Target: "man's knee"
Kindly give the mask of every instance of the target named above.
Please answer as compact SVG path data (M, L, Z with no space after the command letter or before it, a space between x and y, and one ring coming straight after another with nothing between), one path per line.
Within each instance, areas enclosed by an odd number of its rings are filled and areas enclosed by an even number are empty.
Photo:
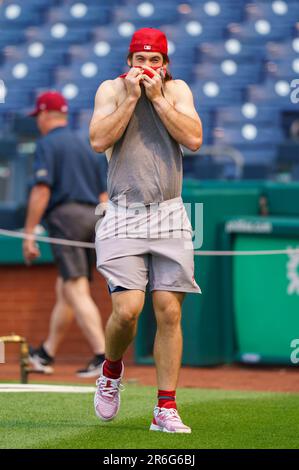
M114 305L113 311L112 313L113 319L117 324L120 328L125 328L134 326L137 321L142 309L141 305L137 303L131 303L127 304L120 304Z
M63 282L63 294L67 301L71 303L75 302L79 299L77 297L82 298L82 296L88 295L90 294L89 287L88 279L84 277L80 277L78 278L72 278Z
M181 318L181 307L176 303L178 302L169 302L171 303L160 305L157 315L156 314L158 327L169 328L169 329L174 328L176 328L179 324L180 326Z

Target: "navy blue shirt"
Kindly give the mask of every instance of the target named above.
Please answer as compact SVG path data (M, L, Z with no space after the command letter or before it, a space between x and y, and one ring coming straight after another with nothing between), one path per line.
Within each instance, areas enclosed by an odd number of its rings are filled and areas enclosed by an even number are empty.
M93 152L87 141L86 142L73 131L66 127L57 127L38 140L37 145L34 164L34 184L43 183L48 185L51 190L51 196L47 210L47 213L57 205L63 203L74 201L98 205L99 202L98 197L100 193L106 191L105 176L101 167L100 156Z

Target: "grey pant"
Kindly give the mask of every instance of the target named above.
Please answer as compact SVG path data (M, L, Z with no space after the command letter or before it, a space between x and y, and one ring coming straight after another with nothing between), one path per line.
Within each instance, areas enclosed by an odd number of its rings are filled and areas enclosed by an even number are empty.
M194 278L194 261L192 237L192 228L188 218L181 198L176 198L149 206L129 208L117 206L110 201L106 214L97 228L96 235L97 269L105 278L111 291L116 287L123 287L127 289L136 289L145 291L148 282L151 291L156 290L202 293Z

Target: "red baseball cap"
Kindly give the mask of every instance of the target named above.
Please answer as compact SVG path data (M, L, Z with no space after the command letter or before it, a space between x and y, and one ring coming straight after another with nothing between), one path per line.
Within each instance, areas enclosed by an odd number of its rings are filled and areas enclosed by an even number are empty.
M166 56L168 61L168 45L166 35L161 31L157 29L151 28L143 28L138 30L133 34L131 42L129 48L130 53L145 51L146 52L158 52Z
M42 111L57 111L63 113L68 113L68 105L66 100L63 95L55 91L47 91L38 96L36 102L35 108L28 116L36 116Z

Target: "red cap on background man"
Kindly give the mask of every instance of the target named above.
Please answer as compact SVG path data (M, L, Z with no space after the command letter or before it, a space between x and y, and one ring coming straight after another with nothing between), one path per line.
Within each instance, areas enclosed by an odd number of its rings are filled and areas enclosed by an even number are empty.
M36 100L35 108L28 116L37 116L40 112L45 111L55 111L67 114L68 110L68 105L66 100L63 95L58 92L54 91L47 91L38 96Z
M161 31L157 29L151 28L143 28L138 30L133 34L131 42L129 48L129 53L140 52L158 52L166 56L168 61L168 45L166 35Z

